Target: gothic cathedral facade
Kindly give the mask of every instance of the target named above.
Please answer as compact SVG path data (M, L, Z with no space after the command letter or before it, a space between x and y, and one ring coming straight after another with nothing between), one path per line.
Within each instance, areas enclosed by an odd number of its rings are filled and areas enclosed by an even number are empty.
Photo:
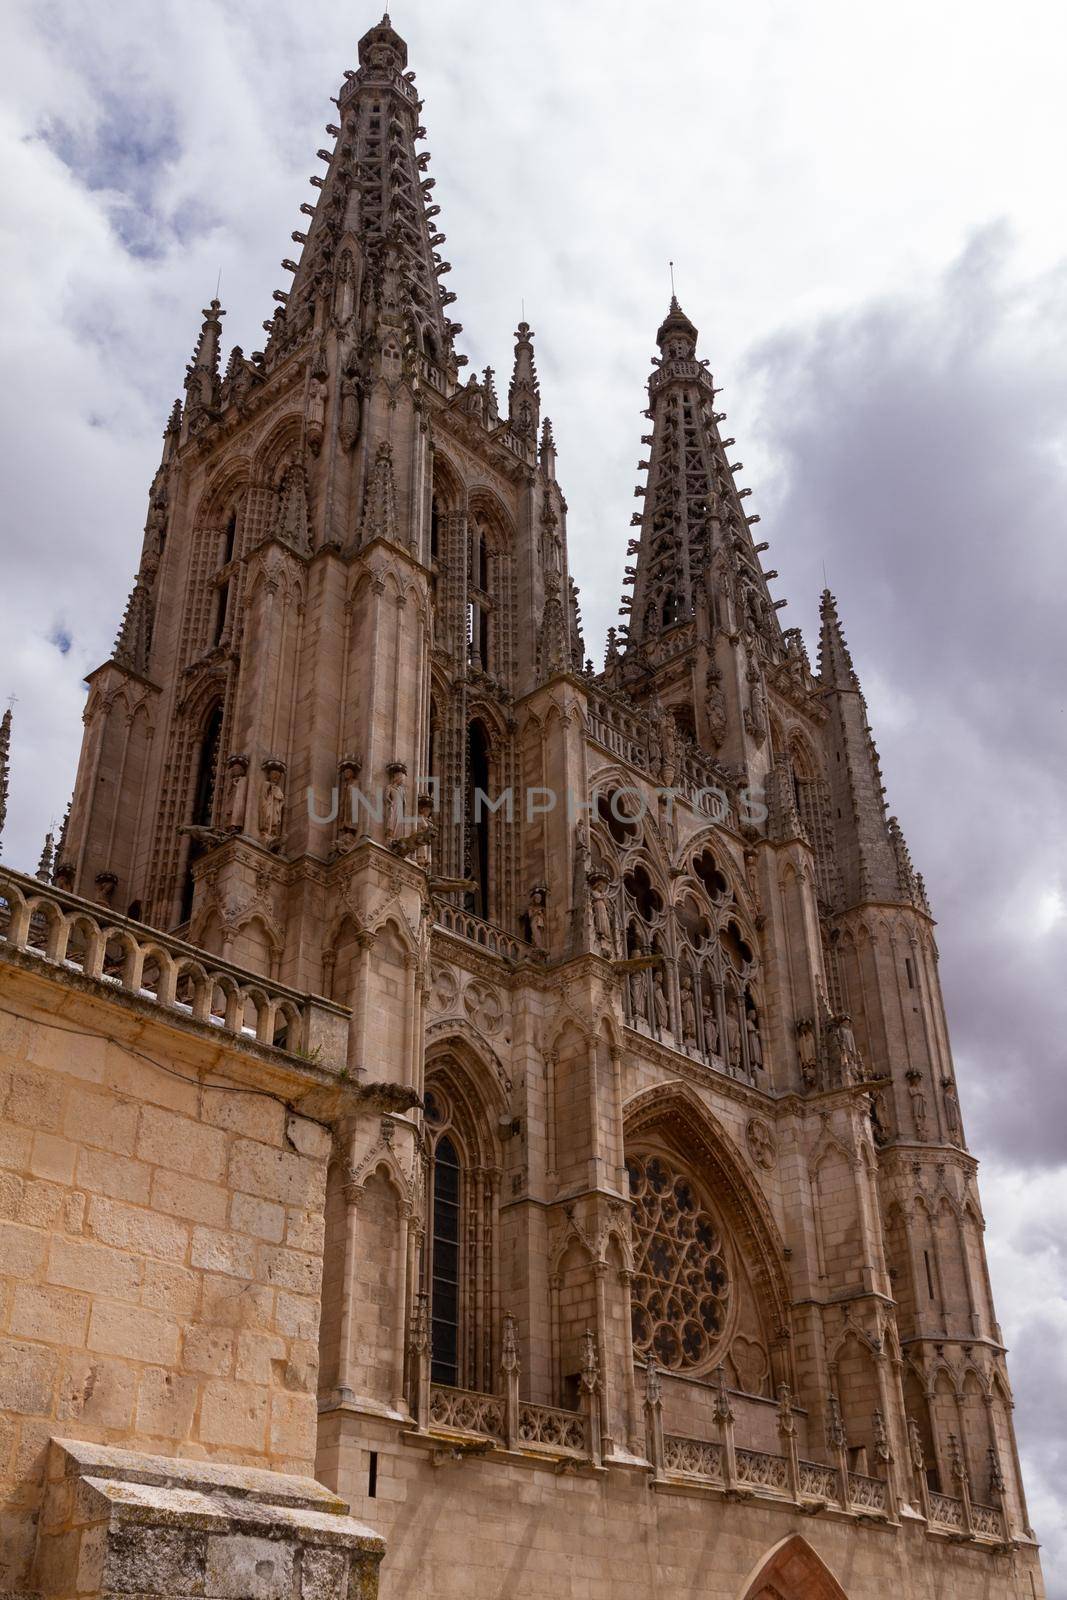
M824 594L817 664L778 616L695 327L673 298L657 334L623 611L601 671L587 660L567 547L567 510L528 325L519 324L509 387L463 372L413 72L387 16L360 41L358 70L347 72L262 351L222 354L223 308L208 306L152 486L141 560L112 658L91 675L78 780L51 881L62 902L92 902L102 926L159 932L141 990L161 996L174 950L190 950L167 999L221 1020L232 992L208 970L325 999L344 1020L348 1111L336 1125L324 1195L316 1474L385 1540L383 1597L543 1596L814 1597L1019 1597L1043 1593L1014 1439L1011 1392L985 1261L981 1207L957 1098L930 906L885 793L863 696L832 594ZM271 1014L265 1049L292 1054L291 1012Z

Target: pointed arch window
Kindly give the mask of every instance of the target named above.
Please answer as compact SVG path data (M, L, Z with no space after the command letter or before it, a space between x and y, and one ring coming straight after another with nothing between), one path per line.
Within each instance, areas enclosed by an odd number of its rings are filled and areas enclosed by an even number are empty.
M430 1161L427 1186L429 1203L421 1281L429 1296L431 1380L435 1383L486 1391L492 1387L493 1234L496 1193L488 1166L489 1137L470 1082L458 1064L449 1057L430 1077L424 1098L426 1131Z
M488 919L490 915L491 894L490 873L490 815L484 797L490 798L490 740L484 724L476 718L468 727L468 792L467 797L468 819L468 876L477 886L468 897L469 907L476 915Z
M207 828L212 826L224 711L221 702L216 702L208 714L203 727L198 754L190 815L190 823L195 827ZM204 850L203 844L193 837L190 841L181 896L179 922L187 922L191 913L194 889L193 866Z
M431 1374L433 1381L454 1386L459 1382L460 1222L461 1171L459 1153L451 1137L445 1133L437 1141L434 1156L432 1262L431 1289Z

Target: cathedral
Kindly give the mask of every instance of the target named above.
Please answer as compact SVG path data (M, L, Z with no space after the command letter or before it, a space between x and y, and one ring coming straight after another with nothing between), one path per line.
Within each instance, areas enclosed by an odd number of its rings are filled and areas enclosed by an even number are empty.
M817 660L780 618L696 326L673 296L656 333L621 611L600 669L587 657L567 543L567 505L529 325L518 325L509 382L464 371L415 74L388 16L365 34L341 86L260 351L224 350L223 306L206 307L151 487L141 555L112 656L90 675L77 783L61 837L35 877L0 871L0 1150L3 1167L0 1592L18 1597L221 1596L274 1600L599 1600L618 1592L674 1600L876 1600L1040 1600L1044 1590L1016 1452L1009 1379L986 1266L975 1162L963 1132L927 894L886 796L863 693L833 594L823 594Z

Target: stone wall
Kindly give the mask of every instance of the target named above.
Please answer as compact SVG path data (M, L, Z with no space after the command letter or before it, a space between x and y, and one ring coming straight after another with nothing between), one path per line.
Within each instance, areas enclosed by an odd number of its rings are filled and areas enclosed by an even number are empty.
M331 1136L325 1127L288 1109L324 1075L249 1042L205 1040L166 1022L151 1005L128 997L100 998L101 983L36 970L28 957L0 964L0 1589L23 1587L32 1562L49 1442L55 1435L294 1473L311 1473L315 1454L317 1351L325 1176Z

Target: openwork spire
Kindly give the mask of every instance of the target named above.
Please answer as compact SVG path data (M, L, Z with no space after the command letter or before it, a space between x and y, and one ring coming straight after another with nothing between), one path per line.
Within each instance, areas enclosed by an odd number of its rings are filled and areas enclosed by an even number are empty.
M742 498L749 492L736 490L732 475L741 465L730 466L718 428L722 416L713 410L716 391L706 361L696 359L698 331L673 295L667 314L656 333L660 353L647 387L653 431L642 438L650 453L637 466L648 473L647 483L634 489L644 508L634 513L632 523L641 530L628 549L638 560L625 574L634 587L632 598L624 598L622 609L630 611L627 646L630 667L639 669L648 661L685 644L687 636L675 632L696 621L709 586L709 570L718 550L727 549L733 566L744 557L745 582L757 588L761 626L779 632L748 533Z
M840 620L835 597L826 589L821 600L819 675L830 716L826 736L832 755L829 765L831 808L836 834L836 853L845 905L871 901L923 903L919 893L898 826L888 820L880 760L868 719L867 708Z
M416 153L416 142L426 137L418 118L422 108L408 64L407 46L386 15L359 40L359 70L347 72L337 102L340 124L327 126L335 141L333 150L318 150L326 174L309 180L319 193L315 203L306 202L300 209L312 220L306 232L295 231L292 239L303 247L298 262L282 262L294 275L290 291L275 291L280 306L269 326L274 354L311 331L318 303L326 299L342 328L361 312L399 329L405 344L446 369L463 364L452 348L460 327L446 312L457 296L439 282L451 269L437 249L445 240L435 220L441 208L431 198L436 179L426 175L430 152ZM359 304L355 287L362 282Z

